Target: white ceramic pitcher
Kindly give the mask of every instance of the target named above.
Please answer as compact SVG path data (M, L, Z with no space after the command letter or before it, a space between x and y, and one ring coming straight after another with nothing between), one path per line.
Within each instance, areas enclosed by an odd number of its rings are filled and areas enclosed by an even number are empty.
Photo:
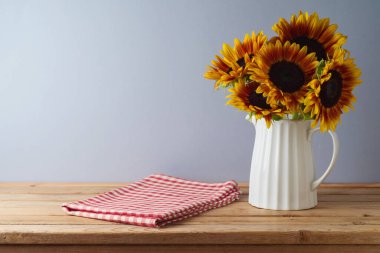
M339 150L339 144L337 135L333 132L329 131L333 141L333 153L331 162L327 169L321 177L315 180L315 171L314 167L311 143L311 135L320 129L318 128L311 129L310 126L311 121L296 120L298 121L286 120L274 121L271 127L267 128L264 120L252 121L256 129L256 134L252 159L249 192L249 203L256 207L277 210L297 210L313 208L317 205L317 188L333 169Z

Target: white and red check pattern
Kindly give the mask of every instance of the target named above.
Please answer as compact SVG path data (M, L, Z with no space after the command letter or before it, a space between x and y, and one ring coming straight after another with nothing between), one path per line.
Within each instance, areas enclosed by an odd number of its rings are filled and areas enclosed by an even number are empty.
M238 184L234 181L228 181L224 183L205 183L186 180L162 174L155 174L123 187L110 191L88 199L69 203L65 203L61 206L68 214L78 216L122 223L151 227L161 227L173 222L185 219L209 210L229 204L239 198L240 190Z

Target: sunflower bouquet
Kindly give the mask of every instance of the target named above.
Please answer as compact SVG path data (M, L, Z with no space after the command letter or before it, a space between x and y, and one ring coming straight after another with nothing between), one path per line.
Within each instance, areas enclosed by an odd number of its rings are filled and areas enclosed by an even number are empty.
M315 127L319 122L321 131L335 130L337 125L341 121L340 117L343 112L347 112L353 108L352 103L356 101L352 90L361 83L360 77L361 71L356 65L348 50L342 48L346 41L347 37L337 32L338 25L330 23L329 18L319 18L317 13L310 14L301 12L297 15L292 15L290 22L281 17L278 23L271 28L279 35L269 39L262 32L258 33L246 34L243 41L235 38L233 47L225 43L220 52L222 56L216 55L204 75L205 78L215 80L215 89L226 88L230 92L228 104L248 113L250 119L264 119L269 129L273 120L289 119L294 120L313 120L311 127Z

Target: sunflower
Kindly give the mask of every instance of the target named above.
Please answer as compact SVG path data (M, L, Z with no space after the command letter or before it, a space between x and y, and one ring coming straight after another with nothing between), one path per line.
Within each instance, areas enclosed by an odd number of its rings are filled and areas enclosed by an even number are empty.
M215 80L215 88L231 86L237 79L246 75L248 63L252 62L253 58L267 41L267 37L261 32L256 35L253 31L252 35L246 34L242 43L239 39L234 39L234 48L224 42L221 52L220 53L224 56L222 58L216 54L216 60L211 61L212 66L208 66L205 74L204 75L205 78Z
M253 58L258 52L265 43L266 43L267 37L261 32L256 35L255 32L252 32L252 35L246 34L242 43L236 37L234 40L234 49L233 47L234 54L230 53L230 49L224 46L221 52L229 62L233 62L240 67L245 68L247 63L251 62Z
M272 117L282 118L284 114L283 108L279 106L274 106L267 103L265 98L261 94L256 92L257 88L259 87L259 83L255 82L250 82L245 84L244 80L240 79L233 88L228 90L232 93L226 97L231 99L227 103L227 105L231 105L235 107L248 113L251 117L254 115L256 120L264 118L266 122L268 129L271 125Z
M338 27L336 24L330 24L329 18L325 18L319 19L318 14L314 13L309 16L307 12L303 13L300 11L298 16L292 15L290 23L283 18L280 18L278 23L271 28L280 36L271 39L272 42L279 39L283 42L288 41L296 43L302 47L307 46L308 53L315 52L318 60L331 58L334 52L334 47L341 47L345 42L347 37L339 33L335 33Z
M355 87L361 83L360 77L361 73L360 69L356 65L353 59L347 57L347 53L342 49L337 49L336 57L327 63L323 69L322 76L318 79L314 79L309 85L310 89L306 95L304 102L305 107L303 111L310 114L313 119L312 127L315 127L319 121L321 131L335 130L337 125L341 121L340 117L343 112L348 112L350 108L353 109L352 103L356 101L356 99L352 92Z
M299 107L299 105L307 91L307 85L311 80L318 62L314 53L308 54L306 47L300 48L299 44L287 42L284 44L277 40L275 44L269 43L261 49L259 53L255 58L254 64L250 64L249 70L252 74L250 78L255 81L261 84L257 89L257 93L262 93L264 97L266 97L269 104L274 105L279 103L287 107L290 113L296 112Z
M216 60L212 60L211 62L212 66L207 66L207 70L205 74L204 73L204 77L208 79L214 80L216 81L214 87L216 89L220 87L218 86L227 86L231 83L235 81L240 75L240 72L232 69L231 64L227 61L223 59L219 56L215 55Z

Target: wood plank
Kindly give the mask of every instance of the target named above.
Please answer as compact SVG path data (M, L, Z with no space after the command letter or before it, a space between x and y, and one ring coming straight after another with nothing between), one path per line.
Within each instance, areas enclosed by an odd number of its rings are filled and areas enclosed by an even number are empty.
M12 249L2 247L8 244L58 244L64 244L73 245L73 252L86 249L78 244L88 245L96 243L105 248L117 246L129 251L131 244L140 244L139 247L151 247L147 244L172 244L176 247L183 246L190 247L195 243L212 253L214 245L207 248L207 244L228 244L217 249L221 251L231 246L231 250L239 244L250 244L252 253L262 243L266 248L267 244L287 244L290 252L297 252L297 248L289 248L295 245L310 246L309 252L313 252L311 247L325 244L336 252L349 244L355 244L356 253L361 249L369 250L365 244L372 244L371 249L380 247L380 184L325 184L318 191L319 205L314 209L299 211L279 211L259 209L251 206L247 203L247 184L242 184L242 188L245 193L241 196L241 200L223 208L215 209L198 216L176 223L164 228L158 229L139 227L71 216L66 215L60 208L61 203L80 199L84 199L126 184L126 183L25 183L0 183L0 246L0 251ZM277 249L283 251L284 247L280 245ZM171 248L161 249L167 253ZM42 248L36 248L36 252L41 252ZM278 252L271 248L267 248L273 252Z
M84 194L97 194L106 192L116 188L118 187L102 186L93 186L85 187L77 186L73 186L71 187L1 187L0 190L0 194L45 194L52 195L61 194L59 195L68 194L79 194L77 195Z
M202 214L202 216L211 217L229 217L233 216L248 217L328 217L380 217L380 202L320 202L317 207L309 210L289 211L280 211L261 209L252 206L247 203L241 202L237 202L224 207L208 211ZM33 215L58 216L66 216L67 214L60 207L61 202L27 202L15 203L11 202L9 203L2 203L0 210L0 216L7 216L11 215L16 216Z
M332 195L357 195L355 194L364 195L372 195L374 194L379 195L380 193L380 188L346 188L340 187L342 188L320 188L317 190L318 194L323 195L327 194Z
M20 201L20 202L27 201L54 201L58 203L69 202L77 200L90 198L96 196L93 194L86 194L56 194L52 195L46 194L0 194L0 199L1 203L9 201L15 201L13 202ZM358 194L352 195L347 195L349 194L344 195L340 194L341 195L325 194L318 194L318 201L321 202L380 202L380 194L378 195L373 194L369 195L362 195ZM248 202L248 195L242 194L237 202Z
M336 195L332 194L318 194L318 201L321 202L380 202L380 193L379 195L375 194L368 195L354 194L351 195L347 194L340 194ZM247 202L248 200L248 195L244 194L240 196L240 200L239 198L238 202ZM1 200L1 196L0 194L0 198Z
M165 228L157 229L123 225L108 225L108 226L96 225L0 225L0 244L380 244L380 226L366 225L353 226L345 225L312 225L308 226L302 225L293 225L289 226L265 224L227 225L173 225Z
M32 207L36 207L53 208L60 207L62 203L61 201L28 201L1 201L0 205L2 209L3 208L17 208ZM328 203L332 201L320 203L318 204L325 207L338 206L336 207L342 206L359 207L364 205L368 207L380 208L380 202L375 201L365 202L351 201L348 199L350 201L334 201L334 203ZM246 207L255 208L247 203L246 201L238 201L232 203L229 205L222 208L227 208L232 205L237 208Z
M68 183L54 186L54 183L43 183L37 184L23 183L15 183L15 187L8 183L0 183L0 194L70 194L97 194L101 193L126 185L121 183L115 184L110 183L110 184L105 183L98 185L94 184L82 185L78 183L71 185ZM374 183L372 184L362 184L362 188L360 184L353 184L353 187L350 187L350 184L338 185L340 184L325 184L318 188L318 194L332 194L347 195L358 194L365 195L380 194L380 183ZM248 186L244 185L241 188L245 195L248 191Z
M65 245L0 245L0 252L5 253L49 253L53 252L58 253L131 253L179 253L219 253L223 252L238 253L302 253L306 252L311 253L335 253L339 252L350 253L376 253L380 252L380 245L164 245L150 245L146 246L128 245L98 245L94 246L88 245L75 245L71 246Z
M0 187L30 187L28 186L35 187L70 187L75 186L87 188L88 187L106 186L117 187L129 184L126 182L0 182ZM374 182L372 183L325 183L321 184L320 188L380 188L380 182ZM242 188L248 188L248 183L244 182L240 182L239 185Z
M361 188L357 187L352 188L345 186L347 187L329 187L323 186L325 187L318 188L317 191L318 195L358 195L356 194L363 195L379 195L380 193L380 188L378 187L365 187ZM243 194L248 194L248 188L247 189L243 189Z
M300 217L242 217L238 216L234 217L232 216L227 219L224 217L216 217L199 215L176 223L177 224L185 225L189 224L196 225L209 225L226 224L230 225L247 224L267 224L290 225L298 224L311 225L325 224L326 225L380 225L380 217ZM47 225L45 224L54 225L87 225L91 224L104 225L106 226L116 224L111 222L99 220L66 215L62 216L27 215L7 215L0 217L0 225Z
M96 196L93 194L86 194L81 194L30 194L0 194L0 200L1 202L6 201L47 201L68 202L83 199L85 199Z
M128 182L1 182L0 180L0 188L19 187L50 187L54 188L59 187L81 187L85 188L90 187L118 187L123 186L128 184ZM243 183L242 184L246 186L248 185L244 183Z
M223 216L227 217L234 216L262 216L273 217L277 216L294 217L363 217L380 216L380 202L320 202L317 207L308 210L292 211L280 211L261 209L252 206L244 202L236 202L221 208L208 211L202 214L204 216ZM60 207L59 203L53 204L48 202L44 205L29 203L20 206L16 204L12 206L2 205L0 209L0 215L65 215L65 214Z

